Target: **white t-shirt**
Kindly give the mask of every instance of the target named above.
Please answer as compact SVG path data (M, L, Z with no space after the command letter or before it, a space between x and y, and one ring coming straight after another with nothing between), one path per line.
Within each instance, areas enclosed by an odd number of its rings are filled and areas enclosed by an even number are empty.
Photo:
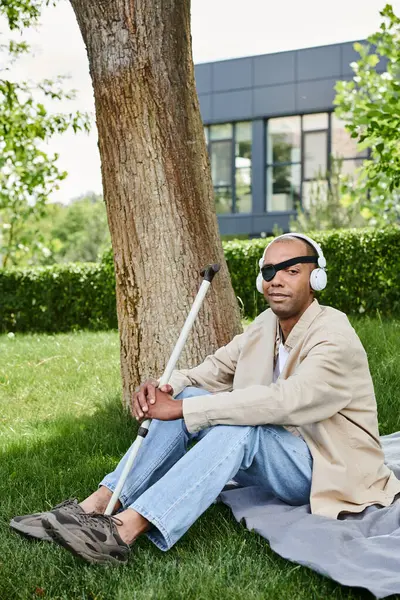
M289 355L289 353L286 349L283 343L281 342L279 346L277 359L276 360L276 364L274 369L273 378L273 383L277 383L276 382L282 372L284 368Z
M282 342L280 342L279 348L273 375L273 383L276 383L286 364L289 354ZM303 439L298 429L294 426L283 426L293 434Z

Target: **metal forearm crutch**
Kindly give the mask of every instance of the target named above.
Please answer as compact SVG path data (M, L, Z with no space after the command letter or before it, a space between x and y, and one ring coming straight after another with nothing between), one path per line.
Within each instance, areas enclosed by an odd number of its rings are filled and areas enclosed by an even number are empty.
M173 350L161 379L160 379L158 387L162 387L168 383L195 320L210 285L215 275L220 269L220 264L213 264L207 266L201 273L203 280L184 325L177 342ZM141 445L148 432L151 423L151 419L146 419L140 426L137 437L134 443L112 496L105 511L106 516L112 514L128 475Z

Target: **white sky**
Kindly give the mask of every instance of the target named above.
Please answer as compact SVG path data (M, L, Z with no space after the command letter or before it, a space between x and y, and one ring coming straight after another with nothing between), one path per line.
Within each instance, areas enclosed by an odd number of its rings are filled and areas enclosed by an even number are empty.
M379 13L387 0L281 0L275 2L265 0L192 0L192 32L194 61L197 63L335 43L365 38L378 29L381 19ZM77 101L57 105L57 110L69 111L76 109L93 112L94 104L86 54L73 11L67 0L59 0L56 7L48 7L43 11L40 28L24 33L24 39L33 46L34 56L19 60L11 75L19 78L39 80L62 74L70 75L69 86L79 91ZM101 192L100 162L97 147L97 132L94 124L91 134L65 134L52 139L46 150L60 154L59 167L68 171L69 175L52 199L63 202L89 191ZM391 0L396 13L400 14L400 0ZM0 32L6 33L4 20L0 25Z

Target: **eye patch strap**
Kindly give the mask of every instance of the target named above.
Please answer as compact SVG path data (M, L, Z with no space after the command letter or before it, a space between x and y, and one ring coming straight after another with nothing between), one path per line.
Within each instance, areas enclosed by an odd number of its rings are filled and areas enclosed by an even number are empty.
M275 276L276 272L294 265L299 264L313 264L311 263L318 264L318 258L314 256L301 256L299 257L295 257L293 258L274 265L272 264L268 264L264 265L261 269L261 271L265 280L264 274L272 275L272 277L266 280L269 281Z

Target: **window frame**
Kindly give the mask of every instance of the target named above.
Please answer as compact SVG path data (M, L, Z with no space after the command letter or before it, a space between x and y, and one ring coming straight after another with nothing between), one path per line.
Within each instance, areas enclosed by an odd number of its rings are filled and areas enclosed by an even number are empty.
M210 162L210 168L212 164L212 149L213 143L224 142L230 141L231 145L231 185L216 185L212 184L214 190L230 188L232 200L231 203L231 211L226 213L216 213L223 215L252 215L252 209L248 212L237 212L237 205L236 182L236 128L238 123L249 123L251 131L251 149L253 145L252 120L246 119L248 120L242 120L208 124L203 127L207 130L206 139L206 144ZM222 138L213 141L211 130L212 127L218 125L223 125L228 124L232 125L232 137ZM251 164L251 175L250 192L252 204L253 207L253 153L252 151Z
M304 153L302 133L302 129L303 115L299 114L291 114L289 115L284 115L270 118L265 120L264 133L265 131L264 144L264 149L265 163L264 172L265 190L264 209L266 214L272 215L295 214L295 207L291 210L272 211L268 210L269 199L268 196L268 176L269 168L273 173L273 168L277 166L291 166L300 165L300 185L299 189L300 199L300 203L302 196L302 187L303 169L302 158ZM268 132L269 122L274 119L290 118L291 117L300 117L300 161L268 162Z
M318 134L326 134L326 154L325 158L326 162L326 170L328 173L330 169L329 154L329 138L328 129L319 129L317 130L309 130L301 132L302 138L302 150L301 154L302 160L301 159L302 167L302 177L301 182L307 182L316 180L316 178L309 178L305 176L306 168L305 144L305 140L306 136L312 135L317 133Z
M270 202L268 195L269 187L268 183L269 172L273 173L273 168L277 166L289 166L300 165L300 206L304 209L303 194L304 183L318 181L318 178L305 178L305 135L312 133L326 133L326 155L327 175L331 172L333 156L333 147L332 123L335 110L329 111L318 111L310 113L290 114L271 117L264 120L264 183L265 187L264 200L264 209L266 214L271 215L293 214L297 213L295 207L290 210L272 211L268 209ZM291 117L300 117L300 161L272 162L268 162L268 129L270 121L276 119L290 118ZM327 114L327 128L309 129L305 130L303 125L304 117L315 114ZM369 150L364 157L356 155L347 157L341 157L343 164L348 161L360 161L367 160L371 155ZM327 181L328 187L332 184L329 177L323 181Z

